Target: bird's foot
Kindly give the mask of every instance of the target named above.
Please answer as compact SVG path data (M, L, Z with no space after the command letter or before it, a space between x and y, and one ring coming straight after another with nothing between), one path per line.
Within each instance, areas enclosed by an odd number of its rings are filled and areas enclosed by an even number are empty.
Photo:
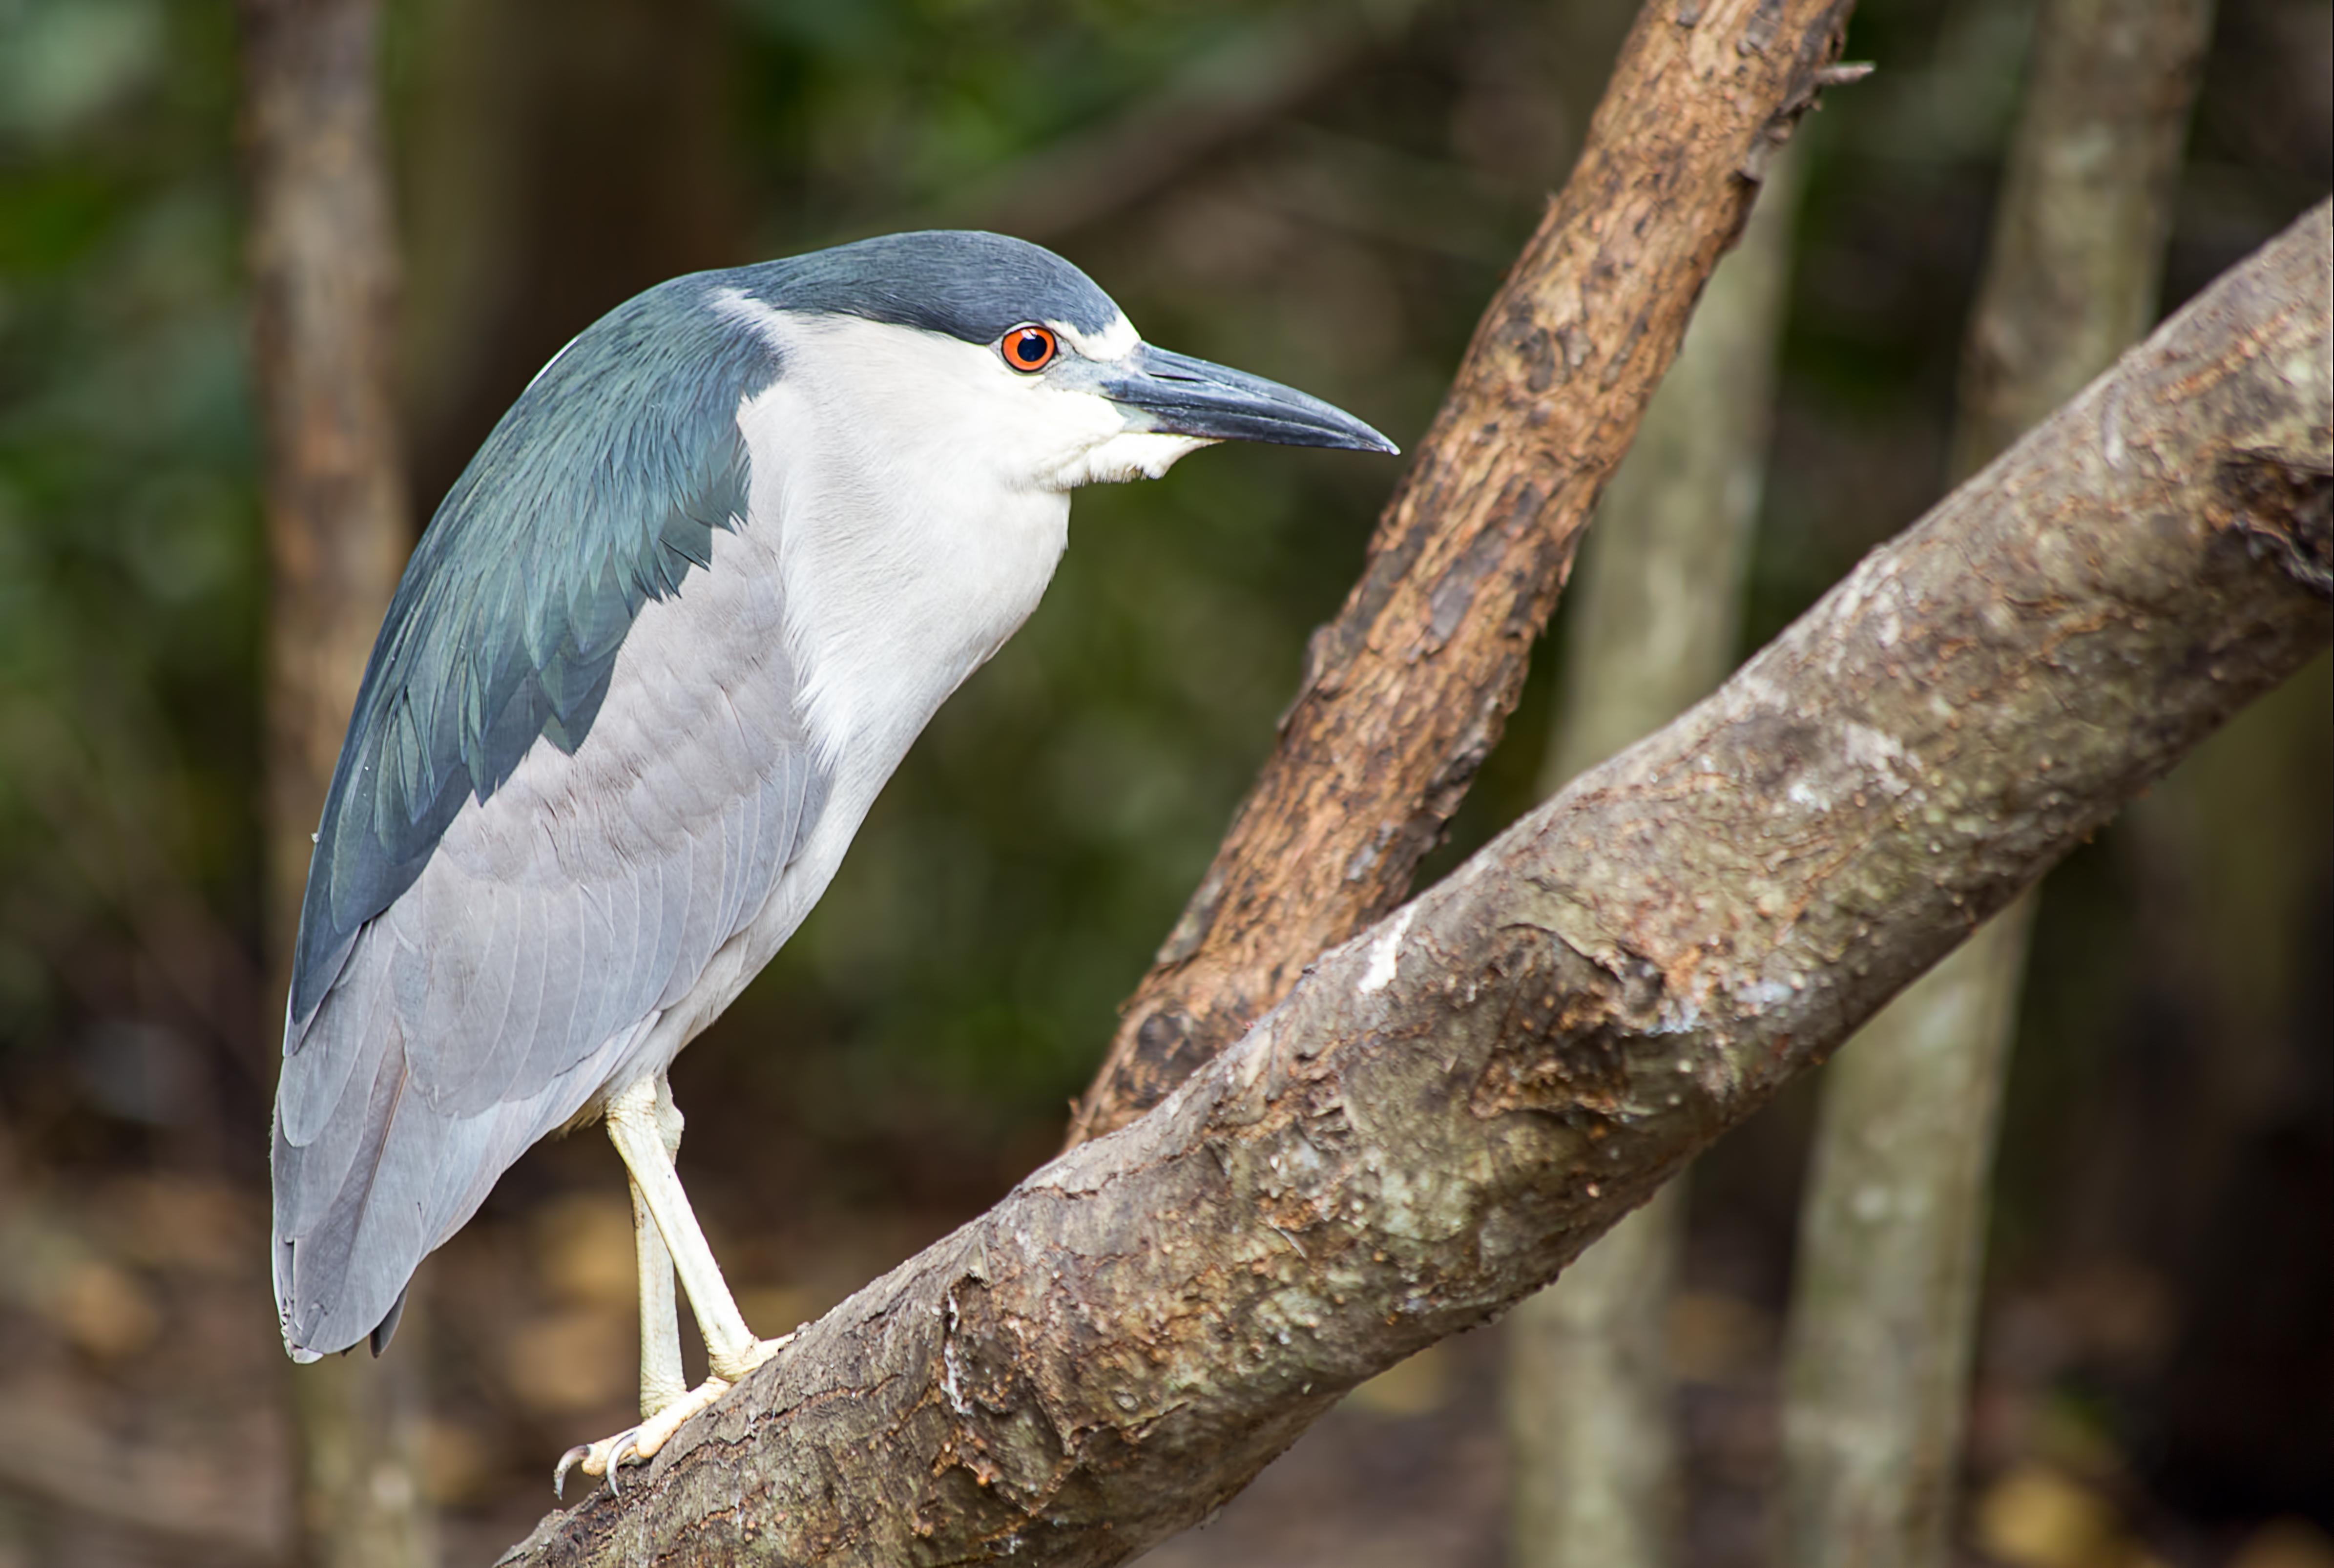
M734 1386L736 1379L715 1375L662 1407L637 1426L591 1444L575 1447L563 1455L555 1472L555 1496L564 1498L564 1482L572 1468L590 1476L605 1478L612 1494L618 1490L616 1474L620 1466L647 1464L689 1420L713 1405ZM793 1337L790 1333L772 1341L756 1341L738 1369L738 1378L775 1356Z

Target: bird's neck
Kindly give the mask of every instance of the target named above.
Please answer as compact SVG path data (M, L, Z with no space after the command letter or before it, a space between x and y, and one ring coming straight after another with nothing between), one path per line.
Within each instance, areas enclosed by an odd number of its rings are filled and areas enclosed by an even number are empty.
M818 750L843 771L891 770L942 702L1012 634L1036 608L1066 546L1069 497L1064 492L997 485L923 432L886 431L877 424L820 431L820 439L858 448L847 461L762 461L762 452L782 450L758 421L781 421L796 440L810 418L783 381L740 416L755 459L752 513L775 522L774 564L782 582L788 638L802 682L804 718Z

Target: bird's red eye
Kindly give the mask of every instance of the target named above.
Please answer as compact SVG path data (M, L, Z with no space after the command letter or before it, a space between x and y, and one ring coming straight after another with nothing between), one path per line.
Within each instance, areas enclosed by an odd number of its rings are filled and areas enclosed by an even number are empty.
M1050 329L1035 324L1025 324L1008 331L1000 340L999 350L1008 365L1018 372L1032 373L1042 370L1054 360L1058 351L1057 338Z

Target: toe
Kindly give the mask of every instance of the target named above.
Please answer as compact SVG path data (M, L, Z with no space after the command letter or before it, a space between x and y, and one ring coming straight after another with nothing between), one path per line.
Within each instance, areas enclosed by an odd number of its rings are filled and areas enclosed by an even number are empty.
M612 1493L617 1489L616 1475L619 1466L648 1463L686 1422L716 1402L733 1384L715 1376L670 1402L641 1424L609 1437L566 1451L555 1471L555 1495L563 1495L564 1477L571 1469L580 1468L585 1476L605 1476ZM764 1341L773 1353L783 1342Z

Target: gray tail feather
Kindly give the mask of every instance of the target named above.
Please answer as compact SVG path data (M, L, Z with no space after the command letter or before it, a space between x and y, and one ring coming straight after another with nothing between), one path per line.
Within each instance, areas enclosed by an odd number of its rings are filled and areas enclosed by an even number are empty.
M346 1348L363 1336L363 1328L349 1330L329 1321L339 1315L329 1306L347 1291L353 1269L357 1233L400 1091L404 1065L401 1043L392 1037L359 1083L352 1083L316 1144L304 1148L288 1141L281 1107L275 1119L272 1162L275 1201L275 1291L288 1350L325 1354ZM314 1157L335 1146L348 1151L336 1159Z
M400 1033L388 1031L374 1063L356 1074L330 1121L309 1148L290 1144L278 1115L272 1145L275 1193L275 1287L287 1350L302 1362L369 1341L374 1355L381 1353L396 1331L416 1269L426 1255L470 1217L502 1171L534 1140L533 1108L505 1106L479 1118L445 1117L433 1112L410 1077Z
M383 1353L394 1334L404 1312L411 1286L410 1280L407 1286L400 1290L385 1316L371 1331L370 1340L371 1353L376 1360Z

